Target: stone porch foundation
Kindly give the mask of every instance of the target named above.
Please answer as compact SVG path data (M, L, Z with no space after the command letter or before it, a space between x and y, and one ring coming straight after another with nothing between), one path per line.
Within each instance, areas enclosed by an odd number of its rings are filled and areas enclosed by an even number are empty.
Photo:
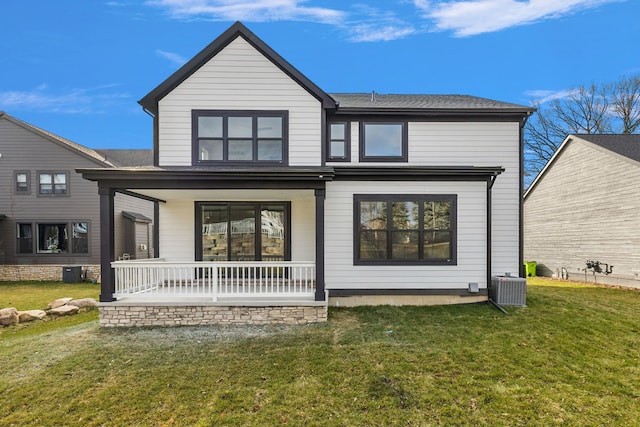
M327 321L328 308L325 302L312 305L250 305L197 304L113 302L113 303L99 303L99 323L102 327L185 326L243 324L250 325L279 324L303 324Z
M86 264L52 264L26 265L0 265L0 281L63 281L63 267L71 265L80 265L83 271L87 270L87 279L99 281L100 277L100 265Z

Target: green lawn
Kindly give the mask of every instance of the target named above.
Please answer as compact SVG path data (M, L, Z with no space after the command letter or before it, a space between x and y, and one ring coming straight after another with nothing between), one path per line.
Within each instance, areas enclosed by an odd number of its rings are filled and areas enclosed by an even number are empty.
M430 307L366 307L351 309L331 309L328 323L307 326L255 327L152 328L121 330L99 329L95 320L57 327L39 334L6 333L0 334L0 425L131 426L290 425L331 426L526 425L625 426L640 425L640 293L532 279L528 288L527 308L508 307L508 316L489 305Z

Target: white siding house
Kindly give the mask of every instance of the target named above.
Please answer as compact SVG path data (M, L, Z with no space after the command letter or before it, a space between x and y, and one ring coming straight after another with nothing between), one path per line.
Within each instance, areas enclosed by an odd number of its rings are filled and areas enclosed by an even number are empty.
M112 193L123 188L159 202L159 258L150 262L114 262L108 255L101 260L110 274L103 282L101 320L102 325L189 324L232 322L306 322L326 319L328 305L461 303L486 301L491 274L520 274L521 266L522 127L533 110L519 105L462 95L331 94L323 91L238 22L139 102L154 118L155 164L151 168L83 169L84 178L97 181L101 190L102 230L108 245L111 232ZM170 307L169 321L161 307Z

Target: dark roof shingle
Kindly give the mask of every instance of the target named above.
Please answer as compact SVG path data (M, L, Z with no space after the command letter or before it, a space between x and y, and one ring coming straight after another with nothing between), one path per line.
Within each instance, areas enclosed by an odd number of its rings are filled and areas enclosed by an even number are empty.
M575 136L618 154L636 161L640 161L640 134L578 134Z
M339 103L338 110L347 109L420 110L487 110L509 112L534 112L533 108L520 105L467 95L458 95L394 94L362 93L333 93L329 95Z
M153 150L149 149L96 149L95 151L99 153L103 156L116 167L125 167L148 166L153 165Z

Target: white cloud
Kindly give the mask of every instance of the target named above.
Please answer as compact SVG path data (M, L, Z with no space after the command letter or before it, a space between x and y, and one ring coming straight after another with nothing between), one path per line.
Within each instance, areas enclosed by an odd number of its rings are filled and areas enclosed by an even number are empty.
M105 85L92 88L74 88L62 93L52 93L44 83L28 91L8 91L0 92L0 109L13 110L22 110L26 109L43 112L73 114L93 114L102 112L122 99L130 99L130 94L113 92L107 90L115 87L118 85Z
M542 104L558 99L563 99L569 97L575 93L575 89L571 90L562 90L558 91L546 90L529 90L524 92L525 96L532 98L534 102L538 104Z
M453 31L456 36L468 36L497 31L516 26L530 24L547 19L555 19L586 9L593 8L608 3L617 2L626 0L478 0L442 1L414 0L415 6L421 10L425 17L434 21L436 30L443 31Z
M290 20L309 21L331 24L341 23L345 16L345 12L329 8L305 6L306 0L257 0L253 1L241 0L148 0L146 4L165 8L172 17L183 19L203 18L202 19L261 22Z
M179 67L185 64L188 61L184 57L178 54L158 49L155 50L157 51L155 51L157 55L168 60L175 65Z
M379 25L364 23L349 26L349 31L351 34L350 40L356 42L365 42L388 41L404 38L416 32L414 28L410 26L382 25Z

